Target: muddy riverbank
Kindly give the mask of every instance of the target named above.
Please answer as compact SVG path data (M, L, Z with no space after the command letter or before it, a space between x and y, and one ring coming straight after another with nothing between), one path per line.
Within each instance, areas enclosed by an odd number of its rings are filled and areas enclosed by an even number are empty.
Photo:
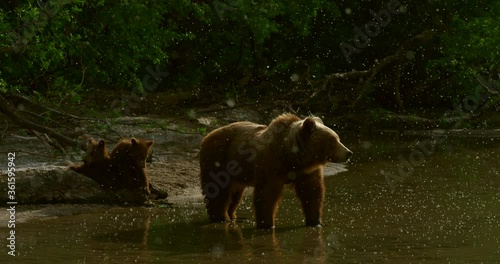
M109 149L122 137L136 137L154 140L153 155L151 162L146 166L152 184L161 191L169 194L167 199L154 201L148 205L182 203L192 201L202 201L198 177L199 172L197 155L200 141L206 133L220 126L239 120L246 120L266 124L284 110L271 109L263 110L247 108L224 109L220 111L206 110L198 112L191 110L181 115L171 115L167 117L125 117L98 119L89 122L76 129L87 132L79 138L83 141L90 137L107 139ZM15 176L16 200L19 204L105 204L128 205L134 198L122 193L115 194L105 193L93 180L69 170L67 165L81 162L84 151L74 149L62 154L45 144L26 130L7 125L3 131L3 137L0 141L2 147L0 153L5 157L0 160L0 174L7 176L7 153L15 153L15 160L16 178ZM500 129L478 130L455 129L451 130L410 130L402 131L380 130L356 132L333 128L353 147L370 148L369 143L356 140L363 134L373 137L382 134L396 142L406 138L413 138L432 141L436 136L443 138L468 138L499 139ZM4 193L7 193L7 177L0 177L0 184ZM0 198L0 203L6 204L8 197L3 194ZM330 174L334 174L339 169L332 165Z

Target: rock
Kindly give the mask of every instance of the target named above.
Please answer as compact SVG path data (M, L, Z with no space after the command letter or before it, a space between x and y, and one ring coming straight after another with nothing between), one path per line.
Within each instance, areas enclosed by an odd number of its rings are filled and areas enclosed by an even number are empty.
M35 168L16 170L15 183L15 201L19 204L34 204L57 203L102 203L139 204L143 203L149 199L143 195L134 193L126 190L110 193L105 191L94 181L84 176L68 170L67 167L56 166L41 168ZM0 196L0 202L4 204L8 201L6 196ZM1 181L3 186L7 186L6 178L2 177Z

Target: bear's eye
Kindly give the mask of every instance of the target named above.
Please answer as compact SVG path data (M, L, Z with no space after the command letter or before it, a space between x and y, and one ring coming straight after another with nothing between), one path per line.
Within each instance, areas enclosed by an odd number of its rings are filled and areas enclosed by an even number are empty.
M141 161L147 159L145 157L141 156L134 156L133 158L138 161Z

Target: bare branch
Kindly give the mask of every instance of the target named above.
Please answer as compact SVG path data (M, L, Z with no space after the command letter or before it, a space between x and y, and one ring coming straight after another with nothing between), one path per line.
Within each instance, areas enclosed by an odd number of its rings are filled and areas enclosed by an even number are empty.
M11 46L9 47L0 47L0 53L11 53L15 51L15 47Z
M59 110L44 106L33 102L28 98L24 96L15 94L12 95L12 97L16 98L28 103L37 107L39 107L47 111L55 113L68 118L80 120L95 120L93 121L97 120L93 118L85 118L77 116L67 113L63 112Z
M493 81L491 77L487 82L482 76L477 75L479 76L476 76L476 80L491 94L498 95L499 93L499 91L495 90L497 86L496 82ZM500 74L499 77L500 79Z
M61 146L78 146L79 142L61 134L56 131L52 129L35 123L28 120L23 117L21 113L7 100L0 94L0 112L2 112L13 121L21 127L38 131L42 133L45 133L53 137L63 145Z

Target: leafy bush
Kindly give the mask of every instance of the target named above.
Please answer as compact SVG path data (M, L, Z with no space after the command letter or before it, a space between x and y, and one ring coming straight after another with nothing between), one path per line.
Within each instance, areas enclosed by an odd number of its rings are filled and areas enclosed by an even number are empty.
M480 5L474 4L476 8L471 8L468 13L460 13L453 16L449 31L441 36L441 55L438 59L430 61L428 65L431 79L439 79L444 77L447 82L446 86L448 95L454 97L456 101L461 100L468 95L474 95L478 83L475 76L487 76L495 75L500 72L500 29L500 25L497 20L500 15L500 2L494 1ZM479 8L482 12L477 11Z
M30 3L20 3L12 6L3 6L0 18L0 26L3 30L0 35L0 46L6 51L2 66L2 78L11 85L18 85L48 92L64 92L68 89L73 90L76 84L84 81L93 84L133 87L142 88L142 78L136 74L148 65L155 65L167 61L169 57L168 48L177 41L190 38L192 34L175 29L175 23L163 20L167 12L185 12L186 6L192 5L189 1L179 2L175 4L153 1L148 2L136 1L51 1L44 6L37 6Z
M432 97L459 98L474 91L475 85L474 75L498 72L500 54L499 24L495 22L500 14L500 2L489 0L466 2L459 0L431 1L401 1L401 14L393 16L391 20L349 64L339 48L340 43L353 41L356 27L362 27L373 19L372 13L387 8L387 3L371 0L342 1L334 3L326 0L267 1L233 0L194 1L190 0L163 1L57 0L47 2L19 1L3 1L0 5L0 53L2 57L0 68L0 91L37 92L41 95L70 97L78 101L78 94L108 87L141 91L147 67L153 68L159 64L169 72L168 81L161 83L158 89L173 89L182 88L195 89L224 96L228 91L232 94L244 94L245 84L271 80L283 86L292 86L290 79L293 73L308 74L311 79L319 79L330 73L369 69L377 61L391 54L405 41L427 29L433 29L444 33L427 46L413 50L415 58L405 66L402 94L411 93L412 87L431 87L410 100L425 101Z

